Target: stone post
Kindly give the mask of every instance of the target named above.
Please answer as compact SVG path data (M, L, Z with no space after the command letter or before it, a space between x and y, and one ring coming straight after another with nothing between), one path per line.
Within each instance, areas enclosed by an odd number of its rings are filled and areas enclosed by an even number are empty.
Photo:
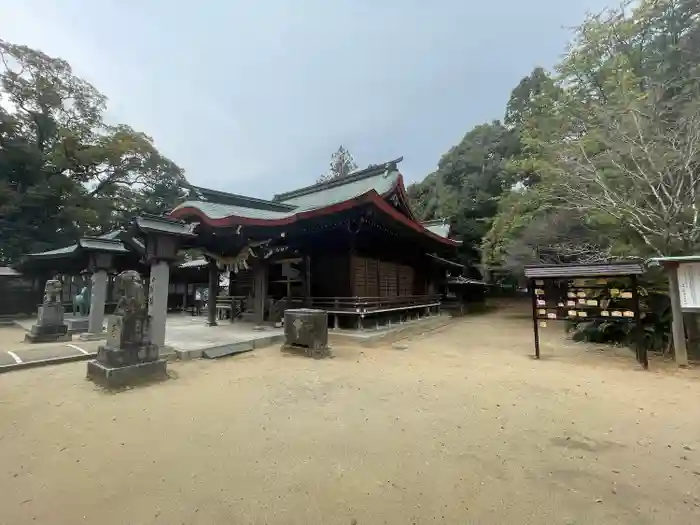
M216 301L219 291L219 270L216 261L212 259L209 259L208 264L208 296L207 315L208 317L207 326L217 326L216 305Z
M150 275L148 291L148 306L147 311L149 318L150 341L159 348L160 352L164 352L169 285L169 263L177 261L177 252L179 244L182 240L195 238L194 227L179 221L175 221L164 217L144 214L135 218L131 228L145 238L145 259L150 266Z
M165 261L156 259L151 261L150 270L150 278L148 292L148 313L150 317L151 337L152 342L161 349L165 344L167 309L169 282L169 264Z
M104 269L99 269L91 275L91 298L89 318L88 332L92 334L99 334L103 333L104 314L107 292L108 278L108 272Z
M79 335L80 339L86 341L102 339L105 335L103 328L104 322L104 314L108 288L109 278L108 271L112 264L112 258L111 254L103 253L92 253L90 259L89 269L92 273L91 277L90 292L90 307L88 321L88 332Z

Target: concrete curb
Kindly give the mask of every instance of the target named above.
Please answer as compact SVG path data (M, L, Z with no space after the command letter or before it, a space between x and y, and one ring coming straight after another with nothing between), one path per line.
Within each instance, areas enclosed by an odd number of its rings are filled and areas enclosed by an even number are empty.
M48 359L36 361L22 361L24 362L10 365L4 365L0 366L0 373L11 372L11 371L52 365L78 361L84 361L96 358L97 353L91 353L89 354L79 354L75 355Z
M284 335L280 334L239 343L233 343L225 345L219 345L209 348L182 351L166 346L161 354L161 358L171 361L178 359L183 361L193 359L202 358L205 351L212 351L212 355L220 352L222 357L226 355L225 349L237 348L239 354L257 349L268 347L284 341ZM25 361L18 363L7 365L0 365L0 373L3 373L31 368L35 368L66 363L80 361L85 361L97 358L97 352L82 354L32 361Z
M107 336L106 330L105 332L98 333L83 332L79 334L79 340L85 342L91 342L105 340L106 342Z
M186 350L175 350L175 354L179 360L183 361L202 358L213 359L230 355L234 355L271 346L277 343L282 343L285 337L283 334L279 334L252 340L218 345L203 348Z

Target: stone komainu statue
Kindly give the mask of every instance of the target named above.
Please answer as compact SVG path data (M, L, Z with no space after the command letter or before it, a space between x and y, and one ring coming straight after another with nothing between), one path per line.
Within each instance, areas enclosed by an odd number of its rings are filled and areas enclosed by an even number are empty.
M114 313L124 315L139 313L144 311L146 307L146 302L144 288L142 279L139 273L133 270L126 270L117 275L116 279L120 296Z
M62 288L62 284L60 280L54 279L46 281L44 291L43 304L47 305L54 304L60 304L61 301L60 298Z

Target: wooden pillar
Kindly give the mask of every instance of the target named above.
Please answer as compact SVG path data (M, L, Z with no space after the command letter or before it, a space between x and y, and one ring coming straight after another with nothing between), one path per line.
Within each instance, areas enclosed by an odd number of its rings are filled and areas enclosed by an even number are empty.
M261 325L264 321L265 307L267 295L267 290L268 268L266 263L262 262L260 266L255 270L254 285L254 294L255 316L256 322Z
M217 326L216 307L216 300L218 295L219 281L219 270L215 260L213 259L209 259L208 264L208 293L207 318L208 316L207 325L210 326Z
M349 283L350 287L349 294L350 297L356 297L356 292L355 266L356 248L356 239L357 231L353 231L351 236L351 240L349 254L349 262L348 266L349 274Z
M310 307L312 294L311 293L311 257L307 255L303 257L304 277L304 303L306 307Z
M637 275L632 275L631 279L635 318L635 326L634 330L635 336L635 343L637 354L637 361L646 369L648 369L648 354L644 339L644 332L642 324L638 285L638 280Z
M532 310L533 328L535 351L535 358L540 360L540 352L539 329L539 322L537 316L537 296L535 292L536 284L535 279L530 279L529 284L531 298L532 304Z
M680 367L688 367L688 362L684 322L680 299L678 273L678 264L668 265L669 283L669 290L672 312L672 331L675 361Z

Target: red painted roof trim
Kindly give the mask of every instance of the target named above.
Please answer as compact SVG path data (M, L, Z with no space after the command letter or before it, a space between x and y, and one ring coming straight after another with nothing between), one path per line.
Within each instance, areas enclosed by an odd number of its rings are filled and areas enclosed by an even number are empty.
M210 217L194 206L180 207L169 214L169 218L178 219L195 218L212 227L231 227L240 225L249 226L284 226L307 219L329 215L357 207L363 204L372 204L398 222L443 244L451 246L458 246L462 243L434 234L419 223L409 218L392 206L374 190L370 191L355 198L322 208L305 211L279 219L259 219L242 217L233 215L216 219ZM400 175L397 184L399 190L403 187L402 178Z
M410 219L418 223L418 221L410 205L410 203L405 186L403 181L403 177L400 173L396 184L395 189L402 205L409 215Z

